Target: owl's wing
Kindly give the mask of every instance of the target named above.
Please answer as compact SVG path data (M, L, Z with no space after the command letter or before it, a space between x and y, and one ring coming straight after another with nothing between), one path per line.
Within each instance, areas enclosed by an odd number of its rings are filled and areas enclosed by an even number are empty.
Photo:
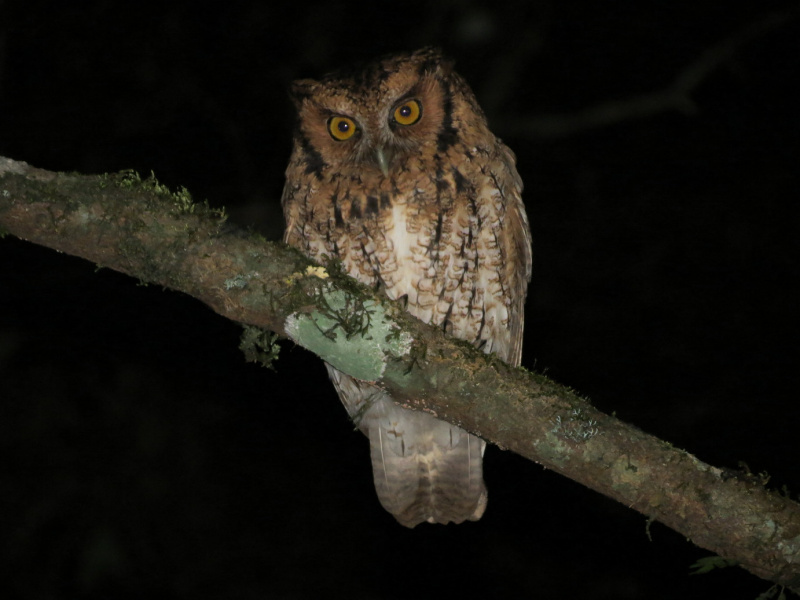
M375 486L381 504L404 526L411 527L426 521L432 523L460 523L466 520L478 520L486 509L487 495L482 476L482 456L486 445L484 441L451 424L439 420L426 413L401 408L382 391L366 383L357 381L327 365L331 378L345 406L359 429L369 437Z
M532 241L529 223L522 199L523 184L515 168L516 158L512 150L499 142L501 160L506 168L501 169L495 176L501 194L504 198L506 209L504 226L506 233L503 238L507 272L506 277L510 289L509 294L511 301L509 308L509 319L510 339L508 349L498 349L499 356L513 366L518 366L521 361L524 321L524 306L532 271Z

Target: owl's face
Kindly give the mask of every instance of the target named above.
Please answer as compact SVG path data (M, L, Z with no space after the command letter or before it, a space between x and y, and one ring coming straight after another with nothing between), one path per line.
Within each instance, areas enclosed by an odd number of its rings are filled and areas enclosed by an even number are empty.
M403 168L409 157L444 149L457 134L453 126L453 84L458 76L453 73L450 63L444 61L437 50L425 49L410 54L391 57L374 63L356 72L332 74L319 81L301 80L293 84L292 93L299 115L299 128L295 142L305 151L314 154L315 164L308 167L320 171L328 167L356 166L364 177L388 177L390 173Z

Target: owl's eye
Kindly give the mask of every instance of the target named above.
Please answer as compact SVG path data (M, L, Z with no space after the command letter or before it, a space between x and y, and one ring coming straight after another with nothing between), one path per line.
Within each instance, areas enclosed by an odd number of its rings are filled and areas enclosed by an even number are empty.
M399 105L394 111L393 116L394 122L404 126L413 125L420 120L422 113L422 107L419 101L415 100L409 100Z
M354 121L350 118L338 116L333 116L328 121L328 129L330 134L335 140L344 141L351 138L355 133L357 129Z

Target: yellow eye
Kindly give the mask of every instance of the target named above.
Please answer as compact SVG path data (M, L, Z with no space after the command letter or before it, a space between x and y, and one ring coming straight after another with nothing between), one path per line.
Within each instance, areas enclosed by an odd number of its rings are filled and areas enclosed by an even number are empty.
M328 122L328 129L330 134L335 140L342 141L349 139L354 135L357 129L355 123L351 118L336 116L330 118Z
M393 120L400 125L407 126L415 124L421 118L422 112L422 108L420 102L416 100L408 100L397 107L394 111L393 116Z

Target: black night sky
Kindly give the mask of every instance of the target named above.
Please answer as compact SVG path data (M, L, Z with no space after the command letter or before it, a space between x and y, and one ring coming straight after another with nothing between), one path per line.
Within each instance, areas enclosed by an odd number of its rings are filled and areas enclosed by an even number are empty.
M516 152L534 237L534 275L529 294L523 363L589 396L595 405L720 467L770 473L770 486L799 493L798 308L800 125L800 14L796 2L523 1L345 2L157 2L0 0L0 154L50 170L102 173L132 168L229 211L232 222L277 240L283 228L279 202L293 122L288 83L384 53L440 45L471 84L497 133ZM648 531L646 517L520 457L490 446L484 463L490 501L483 520L458 526L402 528L379 506L372 485L367 442L348 421L318 358L284 341L276 373L245 362L237 347L240 328L191 298L10 237L0 238L0 557L9 598L472 598L614 599L755 598L771 585L737 568L689 577L690 564L709 553L655 522ZM637 118L626 108L618 121L547 134L521 126L529 117L575 116L588 109L657 92L708 56L715 65L692 91L694 113L665 110ZM731 55L717 61L725 40Z

